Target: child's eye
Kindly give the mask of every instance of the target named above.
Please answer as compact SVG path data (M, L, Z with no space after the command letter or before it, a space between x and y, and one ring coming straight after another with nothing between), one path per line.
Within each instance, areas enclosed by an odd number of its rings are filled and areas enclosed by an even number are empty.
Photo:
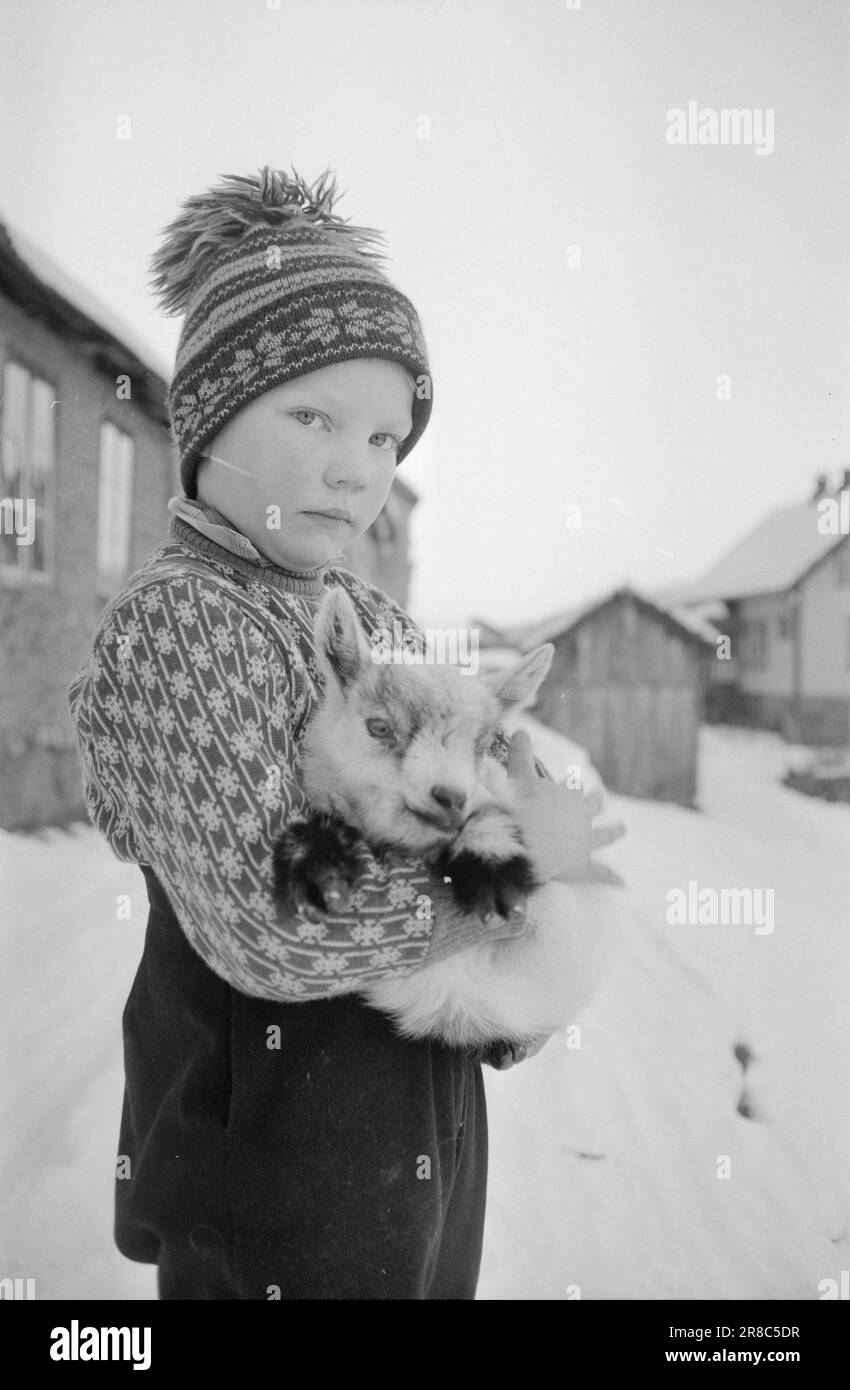
M311 420L315 420L322 424L324 423L321 415L316 411L305 408L292 412L294 416L300 423L304 424L309 428ZM300 418L305 416L311 418L307 420Z
M373 441L378 440L385 441L377 446L383 450L396 449L399 447L401 442L395 435L385 432L381 432L374 434L371 438Z

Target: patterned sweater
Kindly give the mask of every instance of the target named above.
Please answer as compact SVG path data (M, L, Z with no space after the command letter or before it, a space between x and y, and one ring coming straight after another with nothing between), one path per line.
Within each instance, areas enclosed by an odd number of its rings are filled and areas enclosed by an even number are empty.
M415 914L419 895L430 896L433 916L442 900L423 860L402 854L377 859L362 842L350 909L314 923L299 915L283 921L272 897L271 850L282 826L309 806L298 779L300 748L305 728L321 697L321 679L313 648L313 623L326 585L342 585L351 596L367 634L397 622L418 632L410 617L383 592L333 564L298 575L270 563L211 506L185 499L172 499L171 540L157 548L103 612L90 657L69 686L68 699L77 731L88 814L121 860L152 866L190 943L212 970L243 994L278 1001L330 998L391 974L408 973L425 963L434 923ZM457 950L482 936L480 920L469 917L457 926ZM500 726L491 750L505 762L509 741Z

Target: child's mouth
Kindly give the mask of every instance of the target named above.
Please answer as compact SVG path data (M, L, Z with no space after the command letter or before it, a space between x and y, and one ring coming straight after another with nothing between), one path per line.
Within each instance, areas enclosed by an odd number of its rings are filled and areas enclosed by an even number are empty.
M351 517L343 514L336 515L329 513L313 511L306 511L302 514L317 520L346 526L351 525Z

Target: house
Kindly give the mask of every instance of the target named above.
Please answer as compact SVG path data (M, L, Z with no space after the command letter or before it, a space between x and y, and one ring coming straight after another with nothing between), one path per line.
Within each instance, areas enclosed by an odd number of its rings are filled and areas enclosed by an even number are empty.
M103 606L168 533L167 502L182 489L165 406L170 369L112 310L6 220L0 219L0 625L0 827L15 828L62 822L85 815L75 737L66 703L67 683L85 659ZM408 521L417 495L399 478L381 515L340 561L406 605L409 578Z
M793 742L850 746L850 469L834 493L828 489L826 475L820 475L809 500L772 511L698 579L659 596L711 617L728 642L718 644L718 658L713 664L706 708L710 718L777 730Z
M407 605L411 575L410 544L410 515L418 500L416 492L403 480L403 466L396 473L392 488L382 511L370 528L342 553L339 563L367 582L378 586L405 609Z
M166 502L177 489L164 402L168 369L110 310L7 222L0 222L0 455L2 523L0 538L0 612L3 676L0 687L0 822L6 828L56 822L84 813L74 734L66 704L66 687L85 657L103 603L166 533Z
M502 663L505 645L525 654L545 641L554 643L555 655L532 712L537 719L583 746L608 787L617 792L693 805L696 799L698 738L708 666L715 651L715 630L702 618L666 608L629 588L622 588L578 608L568 609L540 623L502 632L496 665Z

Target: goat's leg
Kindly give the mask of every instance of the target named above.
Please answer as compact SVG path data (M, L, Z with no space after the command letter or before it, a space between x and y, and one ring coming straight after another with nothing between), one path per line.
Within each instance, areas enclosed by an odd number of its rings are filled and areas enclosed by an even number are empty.
M349 906L350 888L357 875L357 864L354 847L360 838L356 831L336 817L318 811L306 819L293 822L286 827L276 841L273 852L274 887L276 900L317 922L325 913L344 911Z
M528 857L518 852L501 861L489 860L467 849L456 853L450 848L440 854L436 867L439 874L450 881L451 890L457 905L463 912L478 914L486 919L496 913L506 918L512 915L519 916L523 914L525 900L540 884Z

